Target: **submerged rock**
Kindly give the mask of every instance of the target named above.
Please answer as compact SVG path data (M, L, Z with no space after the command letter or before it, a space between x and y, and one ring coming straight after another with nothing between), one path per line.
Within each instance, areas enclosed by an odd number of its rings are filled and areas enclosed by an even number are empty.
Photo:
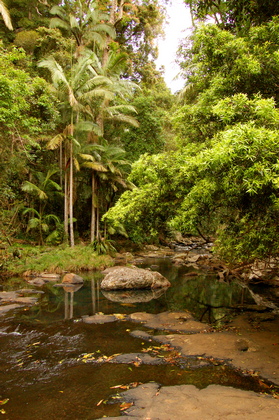
M171 285L169 281L163 276L159 273L155 271L152 271L135 267L132 268L128 267L113 267L109 269L105 270L106 275L101 284L101 288L105 290L112 290L135 289L150 289L165 288Z

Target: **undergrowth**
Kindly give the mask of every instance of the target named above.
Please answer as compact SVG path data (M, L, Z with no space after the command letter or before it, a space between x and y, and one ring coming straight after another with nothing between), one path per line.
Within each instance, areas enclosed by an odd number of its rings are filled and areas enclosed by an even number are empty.
M17 246L7 247L1 256L2 264L1 269L1 273L3 276L7 276L27 274L34 274L42 272L60 273L67 271L71 271L75 272L84 271L99 270L109 266L113 265L113 259L108 255L97 255L90 246L78 245L72 248L64 245L55 247L20 245L22 246Z

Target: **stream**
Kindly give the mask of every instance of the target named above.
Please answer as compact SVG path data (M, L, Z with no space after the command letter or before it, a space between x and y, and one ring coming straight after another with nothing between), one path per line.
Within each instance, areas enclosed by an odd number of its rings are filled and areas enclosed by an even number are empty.
M137 312L147 312L156 314L167 311L190 311L197 320L212 324L217 327L223 325L234 316L236 306L253 304L254 300L248 288L235 283L220 282L215 276L186 267L177 267L167 258L146 258L141 266L157 270L171 281L172 286L160 296L149 291L132 291L104 293L100 290L101 273L80 273L84 279L84 285L75 289L56 287L53 282L36 288L32 285L32 295L38 298L37 304L17 309L0 317L0 402L7 401L6 405L0 405L0 411L5 410L5 420L50 419L96 419L106 416L121 416L121 407L118 398L119 392L146 382L154 381L162 385L192 384L201 389L211 384L218 384L258 392L262 391L259 379L252 376L244 375L240 371L215 360L198 357L180 357L177 350L152 340L134 337L131 333L135 330L150 331L142 325L128 320L127 315ZM83 318L97 313L117 315L117 321L103 324L87 324ZM25 289L31 287L19 279L11 279L2 284L3 291ZM144 353L153 357L155 362L138 363L128 358L131 353ZM114 360L117 355L124 355L120 363ZM153 336L163 331L152 331Z

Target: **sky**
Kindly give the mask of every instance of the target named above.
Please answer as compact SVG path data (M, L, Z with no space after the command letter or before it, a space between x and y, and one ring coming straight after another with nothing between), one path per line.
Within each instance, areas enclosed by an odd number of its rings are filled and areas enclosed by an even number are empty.
M189 9L185 5L182 0L172 0L170 5L167 6L167 12L169 16L168 22L165 26L165 39L158 40L159 56L156 61L156 65L158 69L162 64L165 68L165 80L167 85L171 90L174 93L182 88L185 82L180 78L173 80L179 74L179 66L175 62L176 53L180 39L186 37L191 32L191 18Z

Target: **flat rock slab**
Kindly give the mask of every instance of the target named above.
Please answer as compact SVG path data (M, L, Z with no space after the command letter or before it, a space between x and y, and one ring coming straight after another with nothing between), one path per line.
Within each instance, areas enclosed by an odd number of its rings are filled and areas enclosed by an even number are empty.
M279 406L279 401L269 396L260 395L250 391L245 391L217 385L211 385L204 389L200 390L192 385L185 385L165 387L160 388L159 384L153 383L148 383L120 394L126 402L135 402L131 407L125 410L125 416L117 417L107 417L111 420L122 419L161 420L218 420L222 419L231 420L237 420L241 419L250 420L260 419L271 420L278 420Z
M197 356L201 355L218 359L228 360L234 366L243 370L248 370L258 372L258 374L275 383L279 383L279 347L276 343L276 337L274 343L261 340L262 334L256 335L249 335L243 336L228 332L218 332L214 333L209 333L185 335L170 334L168 335L156 336L156 339L163 343L167 343L180 348L183 355L190 356Z
M197 333L205 331L209 329L208 325L194 320L190 313L183 311L181 312L165 312L157 314L151 314L143 312L134 313L130 315L130 319L136 322L140 322L144 323L146 327L156 329L162 329L171 331L171 330L180 332Z
M18 304L10 304L8 305L4 305L0 306L0 316L5 314L10 311L13 310L17 309L23 306L24 305Z
M104 323L113 322L117 320L117 317L113 315L96 314L92 316L83 317L83 322L90 324L102 324Z
M0 301L2 301L6 302L15 300L18 295L15 291L11 291L7 292L8 291L2 291L4 292L0 292Z
M9 302L18 303L22 303L26 305L34 305L34 303L36 303L38 299L36 297L28 296L21 296L22 293L18 292L0 292L0 300L1 304L6 303L11 303Z
M153 365L160 365L164 363L164 360L154 357L153 357L146 353L129 353L127 354L121 354L113 358L114 359L110 362L113 363L125 363L123 364L135 363L138 365L144 364Z

